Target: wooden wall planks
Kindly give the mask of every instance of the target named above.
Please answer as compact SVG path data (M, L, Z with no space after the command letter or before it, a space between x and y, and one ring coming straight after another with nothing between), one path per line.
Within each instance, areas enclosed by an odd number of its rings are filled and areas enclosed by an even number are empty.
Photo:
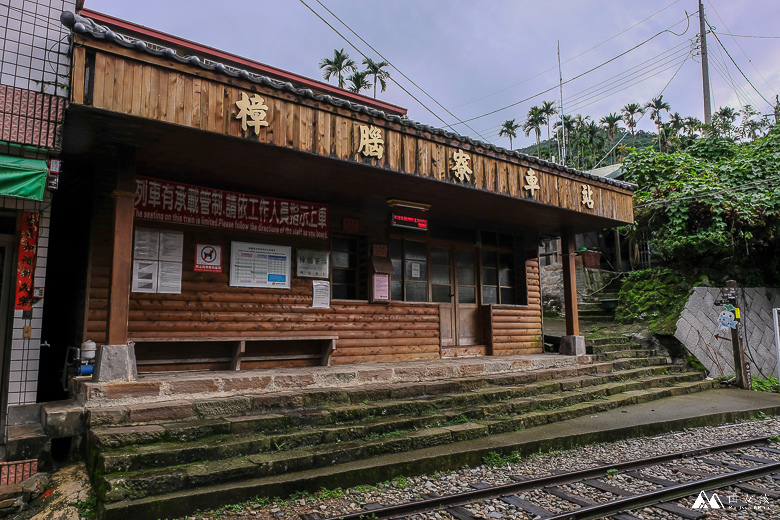
M450 170L453 153L460 149L470 154L473 177L467 182L481 190L494 192L521 199L533 199L541 203L629 223L633 221L632 194L629 190L592 181L553 168L530 163L395 123L377 119L257 84L227 77L114 45L79 38L80 44L93 46L96 52L93 106L104 109L237 137L255 139L260 142L393 170L404 173L457 183ZM245 132L236 118L238 110L235 104L243 93L262 96L268 108L266 120L270 124L257 132L250 125ZM383 131L384 153L381 159L359 155L359 124L376 126ZM531 165L537 174L541 188L532 197L526 186L525 176ZM595 206L591 209L581 207L581 188L587 184L593 189ZM74 61L74 78L83 77L85 63L80 54L84 48L79 46ZM84 103L83 89L73 88L72 102Z

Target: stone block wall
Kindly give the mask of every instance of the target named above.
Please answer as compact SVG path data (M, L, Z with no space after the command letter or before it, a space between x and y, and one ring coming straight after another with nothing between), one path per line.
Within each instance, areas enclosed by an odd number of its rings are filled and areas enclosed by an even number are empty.
M730 332L719 331L717 319L724 307L715 305L715 301L724 298L721 288L696 287L690 296L678 321L675 336L707 369L711 377L734 374L734 366ZM761 378L772 376L778 377L774 327L772 309L780 307L780 289L766 288L746 288L737 290L742 320L740 326L747 359L751 366L751 374Z

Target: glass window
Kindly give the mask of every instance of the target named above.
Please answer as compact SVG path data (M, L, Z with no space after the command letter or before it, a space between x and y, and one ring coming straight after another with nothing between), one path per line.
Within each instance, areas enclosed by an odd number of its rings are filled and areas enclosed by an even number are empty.
M333 237L331 245L332 269L331 277L332 293L332 299L357 299L358 287L358 240L353 238Z
M505 304L509 305L518 303L516 274L517 270L516 264L525 266L522 258L518 261L514 247L514 238L510 235L491 233L483 233L481 260L482 285L481 290L483 304ZM486 244L497 244L492 246Z

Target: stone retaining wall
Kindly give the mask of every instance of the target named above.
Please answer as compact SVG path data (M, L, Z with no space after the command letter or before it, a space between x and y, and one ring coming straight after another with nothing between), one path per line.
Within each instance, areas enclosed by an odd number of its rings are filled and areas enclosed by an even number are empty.
M678 321L675 336L707 369L711 377L734 374L734 368L731 338L730 332L718 329L718 318L724 307L715 305L716 300L724 298L721 288L696 287L690 296ZM762 379L771 376L778 377L776 350L772 309L780 307L780 289L772 288L746 288L737 290L741 313L741 325L747 360L751 366L751 374ZM745 341L744 330L748 335Z

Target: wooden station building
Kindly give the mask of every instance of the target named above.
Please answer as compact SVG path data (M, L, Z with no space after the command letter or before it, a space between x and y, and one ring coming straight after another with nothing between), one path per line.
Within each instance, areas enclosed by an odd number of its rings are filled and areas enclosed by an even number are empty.
M60 274L49 298L68 305L57 328L71 345L90 339L100 345L134 344L138 371L251 369L265 367L426 360L458 355L514 355L542 353L542 320L537 248L539 237L564 237L568 336L578 336L573 258L573 234L632 223L632 184L598 177L411 121L402 108L84 9L62 17L73 38L71 97L65 123L64 155L68 164L53 211L68 216L68 229L62 231Z

